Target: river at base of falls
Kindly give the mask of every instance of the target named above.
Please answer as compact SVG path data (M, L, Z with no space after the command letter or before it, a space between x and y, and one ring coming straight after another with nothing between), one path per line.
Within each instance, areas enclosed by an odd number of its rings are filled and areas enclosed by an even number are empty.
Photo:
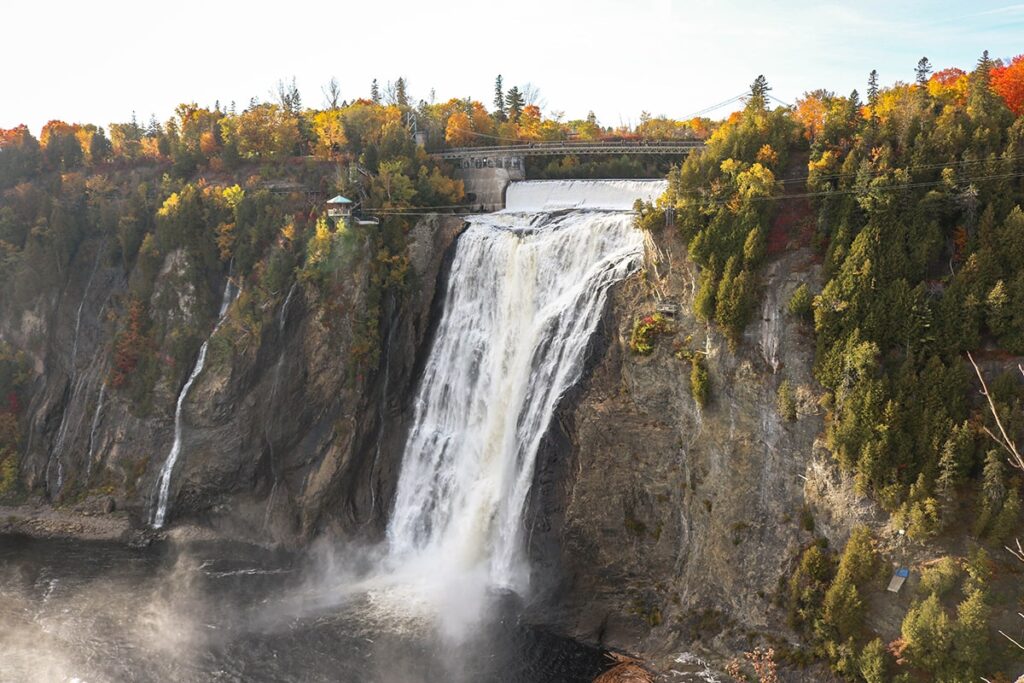
M345 581L333 551L300 556L226 543L156 544L141 550L114 543L5 537L0 538L0 681L36 682L67 681L358 681L362 683L414 683L444 681L528 683L590 681L608 666L602 651L521 623L516 600L497 598L492 613L466 640L456 643L430 635L432 629L420 621L398 619L374 600L374 592L346 595L337 582Z

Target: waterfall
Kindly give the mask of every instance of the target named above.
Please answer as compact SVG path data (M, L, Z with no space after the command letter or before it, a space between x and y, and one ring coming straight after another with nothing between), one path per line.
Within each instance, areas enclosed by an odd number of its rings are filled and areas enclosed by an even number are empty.
M298 282L294 281L288 291L281 307L278 317L278 343L282 347L274 367L269 404L271 409L275 409L275 402L280 376L280 371L286 356L286 350L284 344L284 332L287 319L287 311ZM265 530L268 524L278 484L278 474L274 457L273 444L269 435L270 423L268 420L264 425L264 438L268 447L273 481L268 499L261 530ZM279 411L277 415L284 415L285 411Z
M91 427L89 436L87 462L86 464L87 480L90 473L94 455L96 440L96 434L99 426L104 404L106 383L101 377L100 384L100 389L94 414L91 423Z
M224 319L229 307L237 293L229 277L225 286L217 322L211 335L203 342L194 366L177 399L175 412L174 437L172 447L160 471L158 482L158 501L153 513L151 521L153 528L159 529L165 524L172 473L181 451L182 437L182 417L185 400L193 384L203 369L210 339L216 333Z
M69 418L74 400L83 384L82 380L78 376L77 362L82 314L99 265L100 257L106 245L105 240L96 251L92 268L76 312L72 351L69 372L69 392L66 398L56 439L49 453L46 470L46 486L49 493L49 481L53 458L57 460L57 478L55 494L59 494L64 485L64 469L61 457L65 449L69 423Z
M562 395L581 377L586 347L601 317L609 288L641 267L644 235L633 227L631 209L636 198L651 199L664 192L664 181L529 181L511 184L507 192L507 210L474 217L458 241L445 295L443 312L415 399L413 422L405 447L393 511L387 532L389 559L397 567L429 565L428 574L446 578L481 575L487 587L523 591L529 575L523 554L523 514L532 480L536 455Z
M385 430L389 381L392 333L397 323L397 309L392 296L389 300L388 308L392 311L389 317L383 344L384 363L383 382L378 409L378 425L375 450L367 481L370 493L370 511L363 525L370 523L377 508L375 475L381 454Z
M782 325L780 306L774 292L767 292L762 311L762 320L760 346L764 360L772 369L773 374L778 372L780 366L779 355L781 329Z

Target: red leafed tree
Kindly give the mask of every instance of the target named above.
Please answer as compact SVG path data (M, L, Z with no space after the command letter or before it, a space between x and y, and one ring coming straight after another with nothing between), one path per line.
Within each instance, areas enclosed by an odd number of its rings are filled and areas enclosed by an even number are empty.
M950 87L955 85L960 78L966 76L966 72L960 68L951 67L936 72L931 76L930 80L938 83L945 87Z
M129 377L138 364L148 342L145 332L145 312L141 302L137 299L133 299L129 307L127 326L118 336L115 342L112 383L115 388L119 388L125 385Z
M1017 116L1024 115L1024 54L1014 57L1008 65L998 65L991 70L991 86L994 91L1001 96L1009 109Z

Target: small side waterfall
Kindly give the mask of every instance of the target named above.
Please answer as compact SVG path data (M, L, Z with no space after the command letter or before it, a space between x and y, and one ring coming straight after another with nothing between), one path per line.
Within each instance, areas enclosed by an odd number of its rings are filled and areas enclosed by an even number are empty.
M508 188L506 211L470 218L471 225L458 239L440 322L415 401L413 424L405 448L392 516L387 532L391 565L451 583L453 592L463 591L464 577L477 576L487 588L523 590L529 578L523 551L523 514L534 473L535 457L561 397L582 375L585 350L601 316L609 288L641 267L644 236L631 225L633 200L656 198L666 187L662 181L541 181L514 183Z
M72 405L85 383L85 378L80 376L77 363L82 315L89 296L106 242L103 242L97 249L92 267L76 313L71 357L69 368L69 386L62 414L57 436L49 454L45 478L48 494L49 490L50 472L56 459L57 479L53 495L59 494L64 484L64 466L62 458L65 450L71 421ZM76 433L80 425L80 421L74 428Z
M220 327L231 304L237 294L236 289L229 278L225 286L217 322L211 335L203 342L194 366L177 399L175 413L174 436L172 447L160 471L158 482L158 500L152 515L151 524L155 529L161 529L166 519L172 474L181 451L182 441L182 416L185 401L191 388L203 369L210 339Z
M296 280L289 288L278 315L278 339L282 349L274 366L269 403L272 409L276 407L275 403L280 377L280 372L286 357L284 346L284 334L288 309L298 283ZM264 426L264 437L269 451L271 471L273 481L265 510L263 522L261 529L265 530L269 522L277 490L279 475L274 454L273 444L269 435L270 425L268 421ZM282 415L284 411L278 411L277 415Z
M765 297L762 312L762 318L760 346L764 360L771 367L773 374L778 372L780 365L779 354L782 323L780 305L773 293L769 292Z
M88 450L86 466L87 480L91 471L96 444L96 440L97 430L101 420L105 397L106 382L101 379L100 384L100 388L94 413L91 423L88 445Z

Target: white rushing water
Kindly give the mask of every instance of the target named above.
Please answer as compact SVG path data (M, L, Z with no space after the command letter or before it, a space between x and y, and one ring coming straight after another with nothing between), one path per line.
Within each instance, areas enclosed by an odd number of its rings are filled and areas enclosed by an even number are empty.
M64 468L62 460L66 445L71 413L70 405L75 401L84 383L83 379L79 378L77 362L82 314L99 265L100 256L105 246L105 241L97 250L94 258L94 262L81 299L76 311L72 351L69 368L69 392L62 415L57 437L48 457L46 483L49 492L50 471L55 458L57 467L57 480L55 490L51 493L59 495L64 483Z
M193 384L203 369L210 339L220 327L231 303L237 295L237 291L229 278L225 286L217 322L211 335L203 342L194 366L177 399L175 413L174 436L172 447L160 471L158 482L158 500L153 512L151 522L154 529L161 529L166 519L172 474L176 463L180 455L182 442L182 415L185 401Z
M468 576L488 587L522 591L529 579L523 549L524 512L538 450L561 396L581 377L586 347L601 317L609 287L637 270L642 262L643 234L633 227L631 209L636 198L651 199L665 190L664 181L526 181L509 186L506 211L473 217L457 244L439 324L414 405L414 421L405 448L394 508L387 532L391 565L449 582L451 594L460 600Z

